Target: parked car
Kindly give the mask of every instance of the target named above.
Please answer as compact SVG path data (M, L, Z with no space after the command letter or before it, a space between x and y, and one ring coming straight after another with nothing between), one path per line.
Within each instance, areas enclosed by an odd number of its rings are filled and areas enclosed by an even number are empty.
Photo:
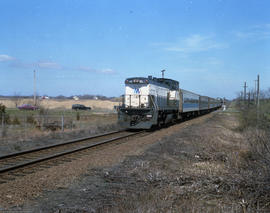
M35 110L40 109L38 107L30 104L23 104L19 106L18 105L18 109L23 110Z
M91 110L91 107L86 107L85 105L79 104L73 104L72 107L73 110Z

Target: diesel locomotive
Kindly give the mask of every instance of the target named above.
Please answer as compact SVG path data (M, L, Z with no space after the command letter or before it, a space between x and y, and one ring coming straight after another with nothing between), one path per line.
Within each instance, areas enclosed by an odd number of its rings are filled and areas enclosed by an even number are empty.
M221 107L221 100L199 95L179 88L179 82L171 79L163 78L156 78L148 75L148 78L142 77L127 78L125 81L125 95L123 96L122 105L118 109L118 122L122 127L130 129L149 129L155 126L161 126L180 119L186 117L207 113L217 109Z

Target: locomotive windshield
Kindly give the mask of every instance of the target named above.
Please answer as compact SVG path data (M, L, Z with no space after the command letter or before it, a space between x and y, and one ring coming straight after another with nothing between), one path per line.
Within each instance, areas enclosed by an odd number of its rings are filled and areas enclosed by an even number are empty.
M130 79L126 79L125 82L127 84L148 84L148 80L146 79L137 78L134 78Z

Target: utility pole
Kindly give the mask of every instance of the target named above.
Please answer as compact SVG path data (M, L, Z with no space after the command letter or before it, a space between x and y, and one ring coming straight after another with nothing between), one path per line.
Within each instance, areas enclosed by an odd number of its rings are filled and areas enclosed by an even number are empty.
M246 82L244 82L244 103L246 103L246 89L247 87Z
M258 74L257 77L257 128L259 124L260 111L259 106L260 108L260 78Z
M36 72L34 69L34 106L36 106Z
M164 78L164 74L165 70L164 68L161 72L162 72L162 78Z
M251 96L251 92L249 90L248 97L248 109L250 106L250 102Z
M257 100L255 99L257 99L256 95L257 91L257 80L253 80L255 81L254 93L253 96L254 96L254 100L255 106L257 104Z
M257 106L259 109L260 101L260 96L259 98L260 94L260 77L258 74L257 79Z

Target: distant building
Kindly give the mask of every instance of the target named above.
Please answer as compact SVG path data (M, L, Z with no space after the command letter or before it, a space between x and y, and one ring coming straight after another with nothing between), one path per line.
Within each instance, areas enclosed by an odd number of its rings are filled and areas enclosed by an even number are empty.
M79 101L79 97L75 96L73 96L73 99L77 101L78 99Z
M92 99L97 100L98 100L98 97L96 96Z

